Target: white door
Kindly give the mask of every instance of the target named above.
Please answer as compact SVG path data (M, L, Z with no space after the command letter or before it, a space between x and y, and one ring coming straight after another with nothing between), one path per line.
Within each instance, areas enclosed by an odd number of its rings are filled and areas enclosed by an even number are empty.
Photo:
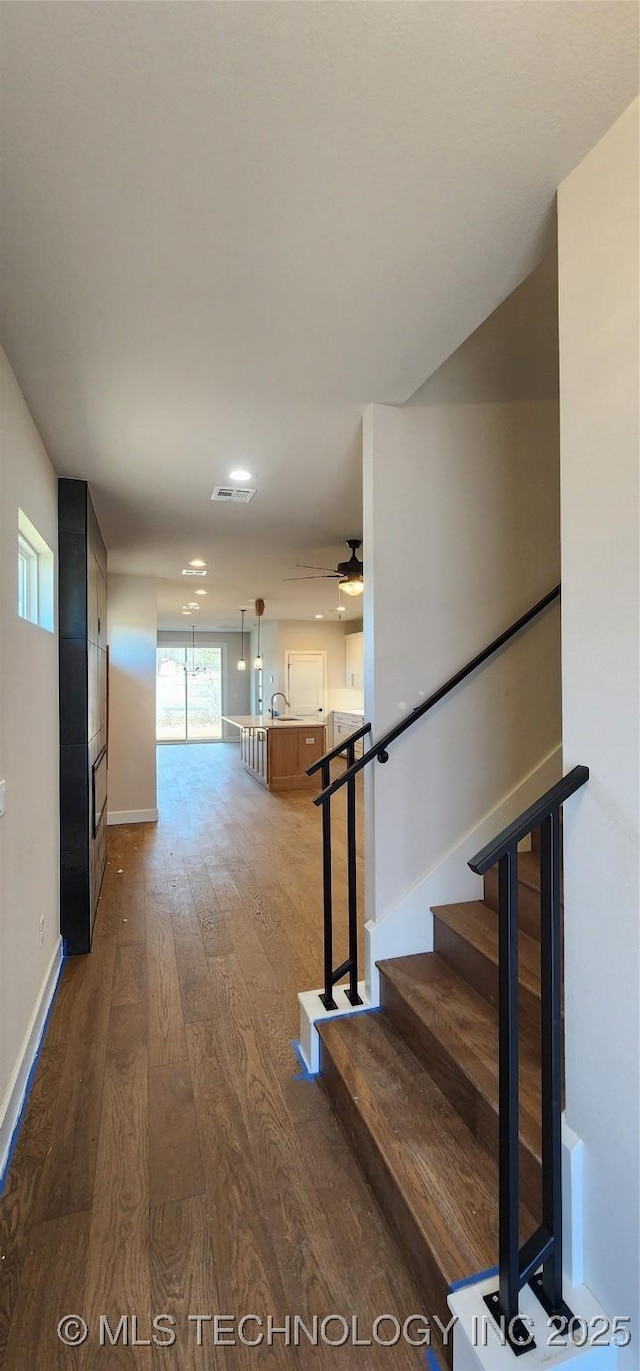
M325 692L326 658L323 652L300 652L287 652L287 697L289 701L289 711L291 715L303 718L313 718L323 723L325 716Z

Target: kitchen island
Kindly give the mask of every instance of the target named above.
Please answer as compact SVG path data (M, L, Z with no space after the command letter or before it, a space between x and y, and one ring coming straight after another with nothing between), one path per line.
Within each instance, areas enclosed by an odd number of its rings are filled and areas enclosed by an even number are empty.
M302 789L316 791L320 788L321 772L311 777L306 776L306 769L326 752L326 726L315 721L266 715L249 715L244 716L223 716L224 721L240 730L240 756L242 765L254 779L271 791Z

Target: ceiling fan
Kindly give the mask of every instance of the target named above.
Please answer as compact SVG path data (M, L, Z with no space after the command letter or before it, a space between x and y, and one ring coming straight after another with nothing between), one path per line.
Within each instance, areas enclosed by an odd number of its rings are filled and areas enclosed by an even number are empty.
M323 573L325 575L290 578L285 578L289 581L312 579L339 579L339 589L352 596L360 595L363 591L363 562L357 557L357 552L361 545L361 539L347 539L347 545L351 550L351 556L348 560L338 563L336 567L331 569L316 567L306 567L302 564L296 564L302 569Z

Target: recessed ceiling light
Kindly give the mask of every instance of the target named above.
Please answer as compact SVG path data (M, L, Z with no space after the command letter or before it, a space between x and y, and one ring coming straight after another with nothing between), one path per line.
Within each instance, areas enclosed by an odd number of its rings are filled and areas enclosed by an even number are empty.
M200 605L196 602L190 602L188 606L189 609L199 611L200 607Z
M181 612L183 614L181 615L190 616L190 610L187 608L183 608Z
M207 595L207 591L203 588L195 590L195 594L199 596L205 596Z
M189 566L197 568L201 568L206 566L207 564L203 559L199 558L194 558L189 561Z
M346 607L340 604L337 607L337 612L341 613L344 612L344 611Z
M315 617L317 619L323 619L324 615L322 614L316 614Z
M233 469L229 474L229 479L231 480L243 482L250 480L252 473L244 469Z

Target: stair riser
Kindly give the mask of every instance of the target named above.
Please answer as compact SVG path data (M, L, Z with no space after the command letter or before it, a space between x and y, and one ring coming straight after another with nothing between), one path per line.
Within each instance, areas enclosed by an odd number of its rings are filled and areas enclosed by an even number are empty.
M498 974L496 965L463 937L439 919L436 913L434 917L434 948L456 973L490 1004L497 1008L498 998ZM536 1035L540 1036L540 1001L521 984L519 999L521 1020Z
M441 1042L430 1033L428 1028L381 970L381 1001L383 1013L406 1042L474 1135L497 1160L498 1152L498 1113L466 1075L463 1067ZM541 1164L521 1139L520 1148L520 1166L521 1198L534 1217L541 1218Z
M539 893L523 882L518 882L518 919L520 928L534 938L540 941L540 897ZM496 868L492 868L484 877L484 902L497 912L498 904L498 873Z
M345 1131L357 1159L399 1244L415 1283L422 1296L420 1312L430 1317L436 1342L438 1326L433 1321L436 1314L445 1326L451 1321L447 1303L448 1287L418 1226L397 1187L394 1176L383 1160L339 1072L336 1068L326 1044L321 1043L321 1082ZM451 1339L447 1348L438 1344L438 1350L446 1365L452 1366L452 1350Z

